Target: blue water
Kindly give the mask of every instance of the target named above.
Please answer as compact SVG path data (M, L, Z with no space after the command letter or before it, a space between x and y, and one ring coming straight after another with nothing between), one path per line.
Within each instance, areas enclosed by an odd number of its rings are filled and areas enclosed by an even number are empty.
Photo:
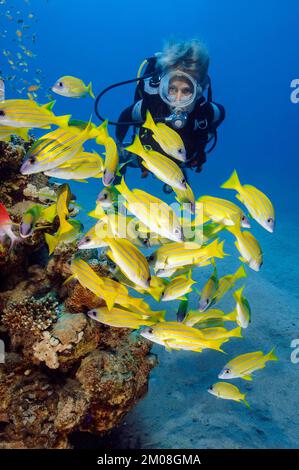
M191 184L196 194L228 195L218 188L236 167L242 182L256 185L270 197L276 208L277 228L273 236L254 224L254 233L260 241L265 253L264 265L260 273L250 272L246 293L252 305L253 319L243 341L229 344L227 351L233 354L276 346L281 361L256 374L255 380L249 384L236 384L248 391L251 411L237 404L214 399L204 391L216 378L225 361L221 355L211 352L200 355L184 352L167 353L160 347L154 347L161 363L152 373L148 395L131 413L124 424L111 437L113 445L127 447L213 447L299 447L299 422L297 407L299 365L290 363L290 341L299 336L298 259L298 140L299 106L290 101L290 82L299 76L298 49L298 32L299 4L297 0L280 1L190 0L185 4L177 0L157 2L121 1L32 0L28 6L24 0L7 1L0 8L2 15L9 9L14 20L1 16L8 32L6 37L1 39L1 47L16 53L18 46L15 31L18 27L16 20L32 12L34 16L27 44L37 56L30 61L26 76L30 84L36 76L36 68L41 69L42 84L48 89L62 75L80 76L85 82L92 81L95 93L114 82L134 78L142 60L162 48L164 39L174 37L178 39L201 38L209 48L211 59L210 73L213 85L214 100L225 105L227 116L219 131L219 142L200 175L190 174ZM103 99L102 114L115 120L123 108L131 103L133 87L128 86L112 92ZM71 114L78 119L88 119L93 113L92 99L72 100L57 96L56 114ZM80 203L88 210L93 208L95 199L102 186L94 180L87 185L74 184L73 189ZM139 170L127 172L127 184L142 187L160 196L162 184L151 177L139 182ZM4 56L0 66L4 76L12 73ZM234 269L237 265L236 257L226 260L226 269ZM45 90L39 90L40 99L44 101ZM15 92L8 88L8 97L15 97ZM36 41L33 45L30 35L36 32ZM23 73L16 71L17 81ZM230 309L230 301L222 307ZM86 225L92 223L85 217ZM236 253L231 245L230 252Z

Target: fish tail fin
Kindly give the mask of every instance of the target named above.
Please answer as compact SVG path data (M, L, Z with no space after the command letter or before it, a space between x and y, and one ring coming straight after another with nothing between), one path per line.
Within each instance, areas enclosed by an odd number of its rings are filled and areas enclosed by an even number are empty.
M142 156L146 153L144 148L143 148L142 144L138 135L136 133L134 140L132 144L125 148L127 149L124 149L135 154L144 157Z
M56 100L53 100L49 102L41 106L41 107L50 111L52 111L53 108L56 102Z
M229 232L233 234L236 238L240 235L241 231L240 226L236 225L231 225L233 226L226 226L225 229Z
M64 281L62 285L64 286L68 284L75 279L75 275L73 274L71 275ZM48 235L50 234L45 234Z
M47 233L45 233L45 240L48 246L49 251L49 255L51 255L54 251L58 244L58 237L56 237Z
M73 228L73 227L66 219L65 220L64 219L60 225L60 226L59 230L61 234L63 234L72 230Z
M71 117L71 115L65 115L61 116L57 116L55 122L55 124L59 127L64 128L68 127L68 124Z
M29 139L28 133L28 129L24 129L26 128L22 129L22 128L20 129L19 130L19 135L23 140L27 142Z
M236 301L239 301L241 299L245 286L242 286L242 287L235 291L234 290L233 296Z
M214 349L225 354L228 354L226 353L221 348L221 346L229 340L225 340L221 339L219 340L215 340L212 342L211 343L212 349Z
M44 209L42 213L42 218L46 220L47 222L52 223L57 213L57 205L58 204L54 203Z
M274 348L268 353L267 357L268 355L268 360L278 361L279 360L277 356L274 353L275 348Z
M250 408L250 406L247 400L246 399L246 394L244 394L242 398L242 400L245 405L249 410Z
M165 320L166 310L161 310L163 311L159 311L153 312L153 315L150 315L159 321L160 322L166 321Z
M243 265L241 265L235 273L234 276L235 281L237 281L239 279L247 277L247 274L245 269Z
M156 127L156 125L154 121L150 112L151 111L147 111L146 116L146 120L142 126L143 127L148 129L152 131L154 131Z
M87 87L87 92L94 100L95 98L95 96L92 89L92 82L90 82Z
M240 338L244 337L242 335L242 328L240 327L238 327L230 331L230 334L234 337Z
M228 180L221 185L221 188L228 189L233 189L239 191L239 190L242 186L241 184L237 173L235 169L232 174Z
M96 139L97 144L101 145L105 145L106 142L109 137L108 128L108 122L106 119L102 124L97 127L96 126L92 126L91 130L89 131L89 135L91 139Z
M227 255L224 251L223 249L224 245L224 241L221 241L219 244L219 239L216 239L209 245L211 252L213 258L217 257L218 258L223 258Z
M252 381L253 379L251 375L244 375L242 376L241 377L241 378L247 381Z
M120 183L121 184L116 185L115 187L119 192L120 193L125 196L126 195L130 193L130 191L128 187L125 182L124 178L123 177Z
M224 318L225 320L230 321L236 321L237 313L236 309L235 309L230 313L225 315Z

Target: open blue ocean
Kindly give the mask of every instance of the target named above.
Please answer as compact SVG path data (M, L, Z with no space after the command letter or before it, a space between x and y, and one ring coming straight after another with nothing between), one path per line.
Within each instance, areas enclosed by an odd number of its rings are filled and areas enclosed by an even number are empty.
M1 75L7 77L7 98L26 97L28 86L40 83L41 87L36 92L41 103L56 98L55 114L72 114L73 118L87 120L100 124L94 113L94 101L90 97L74 100L53 94L50 89L59 77L69 75L82 78L86 84L92 81L95 95L113 83L134 78L142 61L162 49L165 40L199 38L207 45L211 58L210 69L214 101L225 106L226 117L219 129L217 146L209 156L202 172L198 174L189 170L189 181L197 197L206 194L225 197L236 202L233 191L222 190L220 186L236 168L242 183L252 184L262 190L274 203L277 224L273 235L252 221L253 232L263 248L264 263L259 273L247 269L246 294L252 308L252 319L241 340L233 340L224 348L228 356L208 350L200 354L184 351L169 351L155 344L152 351L158 356L159 364L151 373L148 393L129 414L120 426L102 439L92 436L76 437L76 447L119 448L299 448L299 417L298 413L299 363L291 360L291 342L299 337L299 240L298 223L299 179L298 146L299 104L291 101L291 82L299 77L298 40L299 1L295 0L284 2L276 0L192 0L188 2L164 0L159 2L78 0L1 0L0 5L1 31ZM280 360L255 373L251 382L238 380L234 383L247 393L250 409L239 403L217 399L205 391L217 380L218 373L230 358L249 351L269 351L274 347ZM96 197L103 187L101 180L92 179L89 183L70 183L78 202L85 209L79 214L86 230L94 223L87 213L94 208ZM101 102L101 114L115 121L123 109L132 103L135 85L126 85L106 93ZM126 182L130 188L138 187L170 202L173 195L165 196L162 191L162 183L151 175L141 180L139 169L128 168ZM227 241L226 251L232 254L219 264L219 273L234 272L239 265L238 254L231 238ZM18 32L23 24L28 25L22 32L22 43L31 54L27 55L26 65L11 68L9 51L15 58L20 46ZM212 272L208 266L195 275L199 288ZM233 298L229 294L220 306L228 313L234 306ZM174 320L178 302L167 302L168 318ZM195 308L198 296L195 291L191 296L190 307ZM91 142L87 147L95 148Z

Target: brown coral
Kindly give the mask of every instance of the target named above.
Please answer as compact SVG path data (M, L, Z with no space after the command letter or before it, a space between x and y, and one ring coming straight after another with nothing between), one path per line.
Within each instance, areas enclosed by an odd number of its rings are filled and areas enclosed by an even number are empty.
M75 244L59 246L50 260L43 236L41 231L21 242L10 253L0 244L0 339L4 340L6 348L5 364L0 364L0 449L25 448L69 448L68 435L76 431L103 432L114 427L146 392L149 373L156 363L155 357L150 354L150 346L148 341L133 334L131 330L103 326L89 319L84 313L88 309L102 305L103 301L79 284L62 285L70 275L69 260L75 255L85 259L99 275L110 276L111 262L104 256L98 257L97 250L77 250ZM5 204L14 222L19 222L23 213L36 198L43 187L48 192L58 189L42 174L29 176L21 175L18 170L28 145L19 140L16 144L0 144L0 201Z

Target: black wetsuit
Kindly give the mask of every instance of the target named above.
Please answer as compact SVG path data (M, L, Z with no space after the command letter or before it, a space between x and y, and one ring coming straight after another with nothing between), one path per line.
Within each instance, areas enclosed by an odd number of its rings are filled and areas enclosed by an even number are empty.
M175 129L181 136L185 146L188 162L186 166L193 167L199 171L206 160L206 153L205 148L210 138L221 123L225 117L225 111L222 105L207 101L203 96L197 100L194 108L188 116L186 125L181 129ZM150 82L145 80L145 84L142 91L143 98L124 110L119 117L119 122L125 122L145 120L146 114L146 110L149 110L154 119L169 116L171 113L169 108L160 97L157 87L151 87ZM146 131L143 127L140 137L143 144L151 145L151 147L160 152L165 154L161 148L154 140L151 136L151 131ZM118 125L116 129L116 137L119 143L123 142L130 125Z

